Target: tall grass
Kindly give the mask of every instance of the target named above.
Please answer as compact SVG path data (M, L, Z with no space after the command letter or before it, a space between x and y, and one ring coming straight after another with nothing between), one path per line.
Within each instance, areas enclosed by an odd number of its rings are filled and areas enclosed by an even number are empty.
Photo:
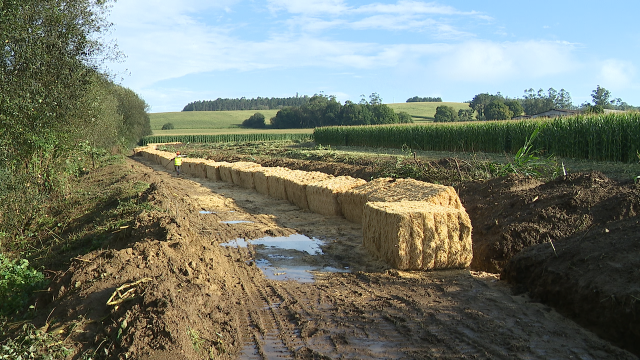
M626 162L637 161L637 153L640 148L640 113L624 113L589 116L566 117L549 120L527 120L515 122L508 121L420 126L401 126L330 127L314 129L314 139L317 144L398 148L407 147L423 150L439 151L468 152L516 153L538 127L542 129L531 146L547 155L602 161L617 161Z

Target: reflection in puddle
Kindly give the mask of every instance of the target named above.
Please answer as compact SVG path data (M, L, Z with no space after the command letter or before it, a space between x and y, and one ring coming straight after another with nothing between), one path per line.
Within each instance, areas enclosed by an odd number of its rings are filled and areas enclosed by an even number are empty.
M229 221L220 221L220 223L228 224L232 224L249 223L253 223L252 221L240 220L231 220Z
M319 246L325 244L316 238L312 238L299 234L294 234L287 237L267 237L254 240L236 239L221 245L235 247L248 247L248 243L252 245L257 266L261 269L267 278L275 280L295 280L301 282L314 282L314 272L348 272L348 269L338 269L325 265L321 257L324 254Z

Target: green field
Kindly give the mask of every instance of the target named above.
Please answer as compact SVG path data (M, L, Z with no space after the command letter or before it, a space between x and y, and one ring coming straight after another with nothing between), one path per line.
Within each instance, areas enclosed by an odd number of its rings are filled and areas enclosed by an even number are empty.
M278 110L240 110L238 111L195 111L179 112L153 113L149 114L151 127L155 134L161 134L158 132L166 122L174 124L174 130L197 129L231 129L235 128L240 130L241 123L257 112L262 113L265 117L267 123L271 117L275 116ZM198 134L203 133L198 130Z
M182 135L199 134L206 135L229 134L246 134L267 132L282 133L311 133L314 129L284 129L280 130L270 129L261 130L257 129L247 129L240 127L241 123L255 113L260 111L265 117L266 123L269 124L269 119L275 116L278 110L240 110L238 111L198 111L155 113L149 114L151 126L154 135ZM423 103L396 103L387 105L397 112L402 111L409 113L417 124L432 122L437 107L443 105L451 106L457 109L467 109L469 104L450 102L425 102ZM173 130L160 130L165 123L171 123L175 126Z
M460 109L469 109L469 104L465 103L451 102L414 102L410 103L400 103L386 104L396 112L403 111L409 113L417 124L433 121L437 106L438 107L444 105L453 107L456 111Z

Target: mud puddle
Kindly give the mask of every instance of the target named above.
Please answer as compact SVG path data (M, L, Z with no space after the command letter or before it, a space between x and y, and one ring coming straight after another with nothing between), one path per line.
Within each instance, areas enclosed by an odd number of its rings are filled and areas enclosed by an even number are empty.
M277 280L293 280L305 283L314 282L315 274L323 272L350 272L349 268L340 269L324 264L322 246L325 242L316 238L311 238L301 234L294 234L284 237L267 237L250 240L240 238L220 245L224 246L248 248L253 257L253 261L262 271L268 279Z

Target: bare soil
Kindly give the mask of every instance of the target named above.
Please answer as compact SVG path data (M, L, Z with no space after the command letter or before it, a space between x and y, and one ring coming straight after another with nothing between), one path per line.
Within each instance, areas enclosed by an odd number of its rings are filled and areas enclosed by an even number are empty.
M216 358L267 359L450 359L454 358L501 359L637 359L640 334L637 317L638 282L638 188L633 184L618 184L597 173L573 175L545 184L531 179L515 177L460 185L459 193L473 223L474 259L471 270L424 272L399 272L370 257L362 247L362 228L341 218L322 216L233 185L171 174L139 157L128 161L132 171L121 181L142 181L152 184L139 198L150 203L156 210L142 212L134 226L125 229L112 246L75 258L70 268L56 277L51 289L42 299L49 308L37 321L41 327L51 324L78 348L73 358L194 359ZM267 278L257 265L256 247L220 246L236 239L258 239L271 236L285 236L297 233L323 240L322 255L304 257L301 261L350 272L317 272L314 282L280 281ZM368 176L367 169L300 161L298 168L318 170L323 166L328 173ZM579 325L538 300L551 304L587 327ZM503 278L516 285L517 296L498 274L501 270Z

